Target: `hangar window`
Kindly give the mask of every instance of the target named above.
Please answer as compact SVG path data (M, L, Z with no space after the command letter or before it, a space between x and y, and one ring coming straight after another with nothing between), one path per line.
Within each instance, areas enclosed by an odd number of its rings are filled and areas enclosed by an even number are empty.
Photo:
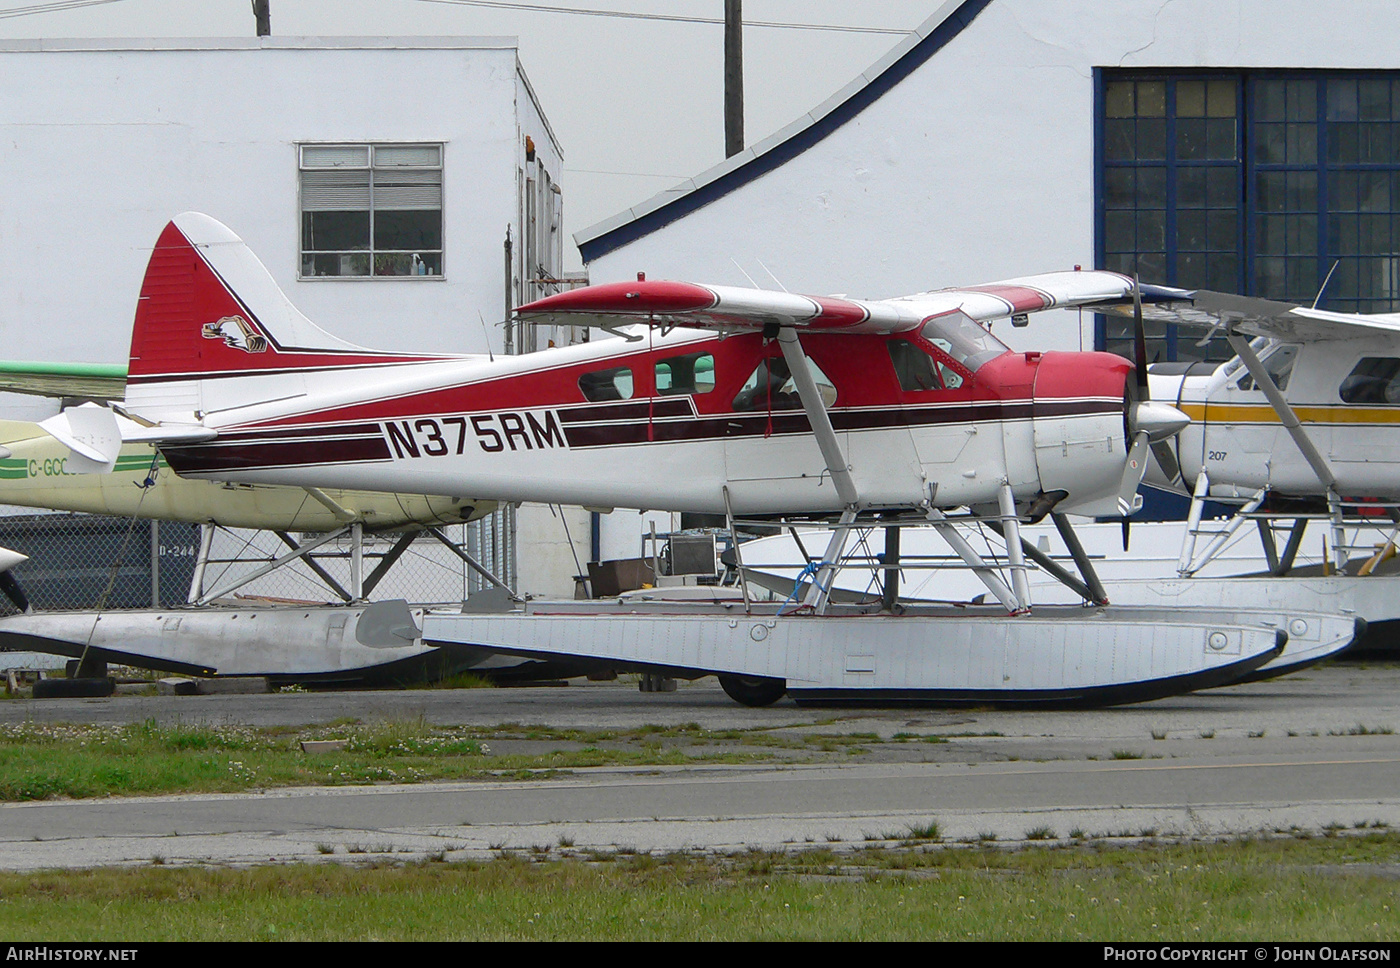
M1237 71L1177 72L1103 69L1098 74L1096 203L1098 262L1106 269L1139 274L1145 282L1240 293L1310 305L1320 294L1319 307L1339 311L1384 312L1400 311L1400 71ZM1223 338L1197 348L1197 335L1148 322L1149 356L1168 360L1193 358L1224 359L1232 355ZM1132 334L1129 320L1100 318L1097 346L1132 357Z
M442 145L436 144L300 145L301 278L346 277L443 277L442 212Z

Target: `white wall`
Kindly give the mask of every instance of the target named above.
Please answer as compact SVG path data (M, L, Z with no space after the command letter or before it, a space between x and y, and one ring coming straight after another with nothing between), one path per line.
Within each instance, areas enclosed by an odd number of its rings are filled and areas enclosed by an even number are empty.
M993 0L960 35L860 115L787 164L687 216L590 263L593 283L647 276L747 286L735 260L762 286L775 287L759 265L761 261L792 291L881 297L1093 263L1093 71L1094 67L1395 68L1400 35L1396 4L1384 0L1171 0ZM1061 312L1057 320L1038 318L1028 330L997 329L1016 348L1079 348L1078 315Z
M500 319L503 281L501 249L506 227L516 222L515 170L523 155L516 112L517 62L513 39L371 39L128 42L114 41L57 43L11 42L0 51L0 284L0 328L9 358L119 362L126 358L129 328L150 247L168 218L188 208L208 212L242 235L301 309L339 336L374 347L469 352L486 348L478 308L490 323ZM297 143L311 141L443 141L445 279L297 280L299 237ZM557 167L558 151L543 124L533 140ZM502 330L491 326L492 342L499 350Z

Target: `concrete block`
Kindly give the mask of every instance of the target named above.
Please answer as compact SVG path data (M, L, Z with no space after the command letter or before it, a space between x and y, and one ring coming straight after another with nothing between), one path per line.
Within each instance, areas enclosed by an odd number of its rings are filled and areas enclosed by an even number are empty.
M197 693L203 695L258 694L270 693L270 687L266 677L252 677L239 677L204 679L195 680Z

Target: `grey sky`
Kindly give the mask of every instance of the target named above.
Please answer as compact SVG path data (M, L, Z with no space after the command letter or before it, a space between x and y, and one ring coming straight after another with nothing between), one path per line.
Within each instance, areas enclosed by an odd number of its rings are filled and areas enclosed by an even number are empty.
M505 35L518 37L521 60L564 151L563 187L567 236L723 159L722 80L722 26L491 9L420 0L272 0L272 32L283 35ZM748 27L745 38L746 142L756 142L825 100L901 40L897 35ZM122 0L110 4L0 20L0 38L250 36L255 27L248 0ZM941 0L744 0L745 19L912 29L936 9ZM541 4L722 18L723 0L536 0ZM0 0L0 13L33 5L34 0ZM569 269L580 264L570 241L565 254Z

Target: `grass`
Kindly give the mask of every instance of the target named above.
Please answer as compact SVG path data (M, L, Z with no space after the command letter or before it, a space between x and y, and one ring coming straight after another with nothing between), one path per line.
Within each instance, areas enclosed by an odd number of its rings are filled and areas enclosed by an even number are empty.
M236 792L269 787L415 782L480 778L533 780L576 768L793 761L862 755L881 740L877 733L805 734L779 728L710 731L694 724L609 730L571 730L511 723L484 727L436 727L421 717L366 723L351 718L316 727L267 727L197 724L160 725L153 720L121 726L24 723L0 726L0 802L127 795ZM345 740L344 750L304 755L298 746L303 740ZM518 740L555 748L508 754L492 747ZM938 742L938 737L920 736L922 742Z
M516 851L490 861L455 862L437 853L424 862L396 863L381 854L347 862L228 869L182 868L161 864L71 872L0 874L0 933L13 941L123 940L1028 940L1248 941L1263 937L1284 941L1392 942L1400 885L1373 872L1400 863L1400 835L1392 833L1338 834L1332 837L1122 847L1090 844L1009 850L994 846L925 846L839 852L822 846L789 855L750 849L721 858L693 852L594 854L588 859Z

